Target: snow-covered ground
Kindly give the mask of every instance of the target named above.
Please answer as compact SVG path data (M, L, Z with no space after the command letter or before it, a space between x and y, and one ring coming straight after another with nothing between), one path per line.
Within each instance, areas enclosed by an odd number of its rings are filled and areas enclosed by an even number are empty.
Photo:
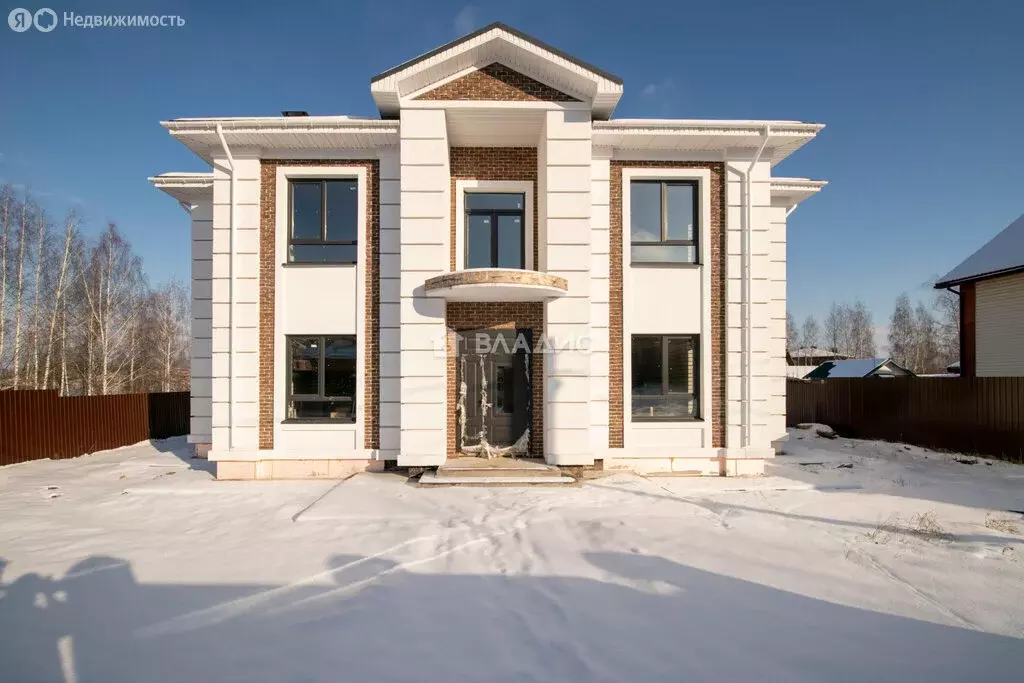
M951 456L893 444L821 438L795 429L788 449L764 479L643 478L619 473L569 489L417 489L396 475L360 475L343 482L215 482L201 461L183 459L187 449L181 440L141 445L67 461L45 461L0 468L0 680L7 681L699 681L1020 681L1024 667L1024 513L1024 478L1024 467L982 460L964 465Z

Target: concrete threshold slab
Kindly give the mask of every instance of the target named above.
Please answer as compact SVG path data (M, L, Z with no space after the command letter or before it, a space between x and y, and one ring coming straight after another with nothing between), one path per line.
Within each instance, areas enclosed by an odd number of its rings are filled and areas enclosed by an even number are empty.
M432 487L441 486L570 486L578 484L575 479L566 475L543 476L439 476L432 472L426 472L420 477L419 485Z

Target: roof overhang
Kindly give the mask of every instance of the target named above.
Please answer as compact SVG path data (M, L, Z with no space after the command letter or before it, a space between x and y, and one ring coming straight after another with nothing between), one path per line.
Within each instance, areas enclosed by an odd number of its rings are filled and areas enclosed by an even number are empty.
M766 130L769 138L762 157L775 165L813 139L824 128L824 124L789 121L652 119L618 119L609 121L594 121L593 146L620 150L654 150L675 152L720 154L724 156L753 155L763 144Z
M213 156L222 154L222 146L218 133L219 126L232 153L248 152L265 154L267 149L286 149L290 151L344 150L370 150L397 145L399 141L398 124L394 121L355 118L343 116L310 116L306 117L262 117L178 119L161 122L174 138L212 165Z
M773 177L770 182L771 198L773 202L777 201L789 209L796 206L806 199L816 194L826 185L828 181L802 178Z
M947 288L962 284L1024 272L1024 214L1001 231L966 259L935 283L935 288Z
M499 22L490 25L378 75L371 79L371 91L382 117L393 118L398 115L402 99L419 93L472 70L497 62L558 90L590 104L595 119L609 119L624 90L621 79Z
M213 178L213 173L191 173L177 172L175 173L166 173L148 178L153 186L171 196L188 209L204 201L212 200Z
M1024 265L1020 265L999 270L953 279L949 279L949 274L943 280L937 281L934 285L934 289L946 289L968 283L981 281L1024 272Z

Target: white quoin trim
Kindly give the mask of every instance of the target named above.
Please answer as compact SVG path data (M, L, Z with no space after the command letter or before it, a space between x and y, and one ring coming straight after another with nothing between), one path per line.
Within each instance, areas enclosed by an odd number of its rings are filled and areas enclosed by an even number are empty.
M230 173L229 184L230 199L229 206L228 284L228 399L227 403L228 419L228 428L227 449L231 450L234 443L235 429L234 390L236 385L234 355L235 327L236 323L234 287L235 269L235 242L237 197L236 196L236 176L234 160L224 135L221 123L216 123L216 132L228 163Z
M465 194L491 192L500 193L523 193L525 197L524 212L524 230L525 270L535 270L533 255L534 234L533 225L534 185L532 181L479 180L476 179L456 180L456 195L455 199L456 209L456 271L465 269L466 227Z
M753 356L752 351L752 267L751 262L752 240L752 174L771 138L771 124L765 124L763 130L763 140L744 174L743 214L744 222L742 233L742 322L743 343L742 347L743 367L742 437L742 446L748 449L752 444L752 406L753 402L752 381L753 370L752 365Z
M701 448L712 448L712 418L715 408L712 395L711 310L711 240L710 236L711 198L711 173L709 169L622 168L622 209L621 213L623 318L622 334L623 364L623 445L626 452L635 451L635 444L631 444L632 430L674 430L700 433ZM660 269L672 271L682 268L697 268L700 272L700 345L698 354L700 395L699 400L701 420L673 422L633 423L631 415L631 342L636 314L627 304L633 283L632 267L630 261L630 218L631 212L629 183L636 179L683 180L697 180L699 188L700 215L699 236L699 265L663 266L642 266L646 269ZM665 297L678 296L676 292L659 292L650 292L652 305L662 306ZM666 334L683 333L678 330L667 328L663 331L643 330L641 334Z

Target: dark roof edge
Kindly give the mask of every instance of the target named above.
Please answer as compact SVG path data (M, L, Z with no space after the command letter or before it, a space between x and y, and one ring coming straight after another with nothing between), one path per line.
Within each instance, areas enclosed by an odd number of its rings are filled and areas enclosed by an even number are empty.
M369 83L373 84L420 62L459 45L494 29L501 29L544 50L552 53L619 85L623 85L623 79L600 69L563 51L507 25L501 22L495 22L484 27L398 65L371 78Z
M1002 276L1014 274L1018 272L1024 272L1024 264L1019 265L992 271L972 275L946 281L939 281L934 284L933 288L938 289L946 289L950 287L966 283L980 281Z

